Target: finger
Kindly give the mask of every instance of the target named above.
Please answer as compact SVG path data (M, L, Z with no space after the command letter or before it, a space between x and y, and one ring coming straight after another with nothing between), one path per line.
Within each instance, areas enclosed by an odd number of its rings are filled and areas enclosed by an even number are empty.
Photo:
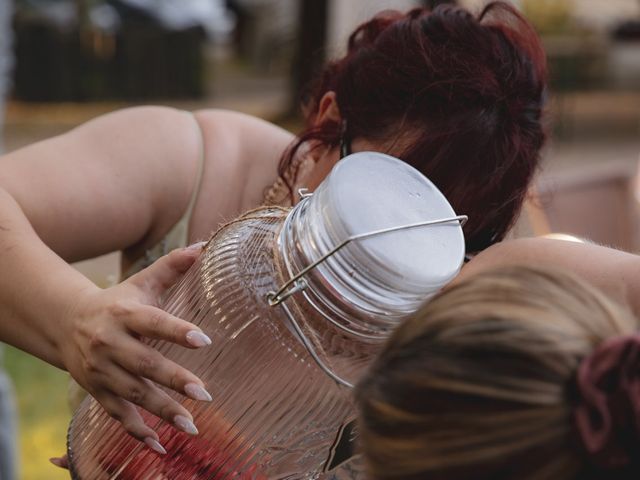
M60 468L66 469L70 468L68 466L68 459L67 455L63 455L62 457L53 457L49 459L50 463Z
M134 405L122 398L116 393L106 390L102 390L98 393L94 394L94 398L100 403L106 412L110 416L115 420L121 423L124 429L133 437L142 442L147 438L159 439L156 432L146 424Z
M136 285L146 291L154 295L159 295L174 284L191 266L199 256L206 242L200 242L182 249L177 249L162 257L145 269L130 278L128 281Z
M192 435L199 434L193 422L193 419L189 411L159 388L148 381L132 375L117 367L102 383L112 385L108 393L112 396L117 396L119 401L127 404L136 416L129 412L129 416L120 420L127 431L133 436L141 440L148 436L153 430L146 426L133 404L138 405L149 412L171 424L176 428ZM110 415L117 419L116 415L122 415L122 408L118 403L112 411L104 407Z
M122 341L120 347L111 354L112 360L134 377L143 377L184 395L194 400L203 401L211 401L212 397L205 389L202 381L193 373L161 355L158 351L138 341L129 338Z
M134 405L106 391L95 397L110 416L122 424L123 428L133 437L138 440L145 443L149 448L162 455L167 453L163 446L159 443L159 439L156 432L146 425L140 414Z
M141 336L152 339L163 340L181 345L190 348L198 348L206 346L212 343L211 339L196 326L189 322L174 316L166 312L161 309L150 305L138 304L127 310L127 317L125 321L126 326L132 331Z

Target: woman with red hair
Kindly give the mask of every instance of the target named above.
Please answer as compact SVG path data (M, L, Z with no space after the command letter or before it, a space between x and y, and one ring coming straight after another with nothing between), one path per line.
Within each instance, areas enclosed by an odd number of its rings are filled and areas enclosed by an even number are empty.
M166 340L191 348L203 348L211 341L196 327L157 309L157 297L185 271L199 254L198 245L177 250L153 263L171 250L207 237L218 225L251 208L267 203L290 204L299 185L314 189L344 154L371 149L400 157L427 175L445 194L457 212L470 216L465 228L468 251L474 254L502 240L517 216L538 161L545 136L542 121L546 82L544 54L536 33L511 5L494 1L477 16L457 7L442 6L432 11L416 9L404 14L389 11L360 26L350 37L347 55L329 64L311 90L305 106L306 128L298 137L264 121L238 113L214 110L189 113L161 107L132 108L102 116L68 133L3 156L0 167L0 338L70 372L132 435L161 453L156 433L141 420L134 403L190 434L198 432L189 412L154 385L163 385L198 401L211 398L200 379L141 342L140 337ZM127 281L101 290L67 264L121 249ZM605 260L594 279L607 285L621 273ZM575 250L558 256L566 264L580 263L581 254ZM555 243L525 247L527 252L554 252ZM517 261L519 248L503 257ZM625 269L638 264L632 256Z
M301 149L343 147L342 153L367 149L382 151L402 159L422 172L440 188L455 210L470 216L465 228L468 252L477 252L502 239L518 214L539 158L545 135L542 117L546 91L546 66L545 55L536 32L512 7L500 2L493 2L476 17L461 9L443 5L432 12L417 8L404 15L394 12L384 12L358 28L350 37L347 56L328 65L313 89L306 107L308 126L284 156L280 170L283 177L292 170L295 177L297 162L306 162L310 155L296 155ZM337 152L324 162L330 168L336 160ZM303 175L298 184L310 181Z

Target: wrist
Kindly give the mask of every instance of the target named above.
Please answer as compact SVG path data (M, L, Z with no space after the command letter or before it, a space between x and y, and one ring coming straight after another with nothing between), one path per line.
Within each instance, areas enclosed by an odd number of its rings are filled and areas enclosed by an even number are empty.
M64 293L56 299L57 308L55 309L58 313L52 317L52 321L48 321L44 329L44 334L51 351L51 358L44 360L68 371L71 367L70 363L78 356L77 337L82 327L86 326L84 321L89 315L88 310L91 306L95 297L103 290L88 280L86 283L82 282L71 288L67 287Z

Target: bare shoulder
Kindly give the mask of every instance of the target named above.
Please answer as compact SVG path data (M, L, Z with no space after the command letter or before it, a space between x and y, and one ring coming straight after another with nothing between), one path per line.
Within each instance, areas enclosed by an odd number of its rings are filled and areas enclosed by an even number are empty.
M57 151L85 149L98 162L127 176L130 182L136 184L139 188L148 187L159 212L173 205L178 212L181 205L187 202L198 163L201 147L197 125L192 114L185 111L163 106L142 106L118 110L89 121L57 139Z
M512 265L521 265L562 269L574 273L618 300L629 303L636 313L640 312L640 256L619 250L587 242L583 243L542 238L523 238L498 243L481 252L464 267L454 283L460 282L485 271Z
M192 114L166 107L138 107L116 111L96 118L64 134L26 147L3 156L0 168L0 186L15 199L37 232L47 244L66 259L75 260L134 245L164 229L178 218L188 203L201 149L197 125ZM69 231L77 232L74 236L68 236Z
M636 255L616 249L592 243L588 241L570 241L553 239L541 237L535 237L502 241L486 249L473 258L464 270L483 269L491 265L508 265L516 263L546 265L556 265L562 267L605 267L605 264L620 267L628 261L636 262L640 258Z
M101 116L89 121L65 134L61 138L71 138L75 141L81 141L83 137L94 136L99 129L105 141L113 141L126 140L134 137L142 147L175 149L196 146L197 132L192 114L185 111L163 106L140 106L115 111Z
M257 207L261 204L265 189L277 179L280 158L287 147L295 138L293 134L267 121L245 114L231 111L210 109L195 112L203 136L205 169L194 213L194 218L191 230L198 239L207 235L221 223L228 221L248 209Z
M279 159L283 151L294 138L293 134L274 124L259 118L235 111L210 109L195 112L196 117L199 121L206 144L215 152L223 148L232 149L244 168L248 166L255 167L265 164L269 168L273 167L272 161Z
M229 131L250 131L258 135L291 137L291 133L272 123L263 119L243 113L230 110L216 109L205 109L194 112L206 134L211 130L217 130L223 128Z

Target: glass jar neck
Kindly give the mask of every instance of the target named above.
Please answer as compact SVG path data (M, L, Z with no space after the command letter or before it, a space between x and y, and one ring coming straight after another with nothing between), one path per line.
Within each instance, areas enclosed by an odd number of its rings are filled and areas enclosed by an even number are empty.
M408 311L400 308L393 308L389 301L389 288L377 279L367 276L367 272L355 267L358 263L352 259L354 252L349 245L325 260L304 275L304 280L307 286L300 294L308 304L322 316L343 330L359 336L364 336L372 339L386 337ZM302 200L289 214L285 220L278 239L278 246L288 280L322 257L344 240L332 229L332 225L322 213L322 201L317 192L313 197Z

